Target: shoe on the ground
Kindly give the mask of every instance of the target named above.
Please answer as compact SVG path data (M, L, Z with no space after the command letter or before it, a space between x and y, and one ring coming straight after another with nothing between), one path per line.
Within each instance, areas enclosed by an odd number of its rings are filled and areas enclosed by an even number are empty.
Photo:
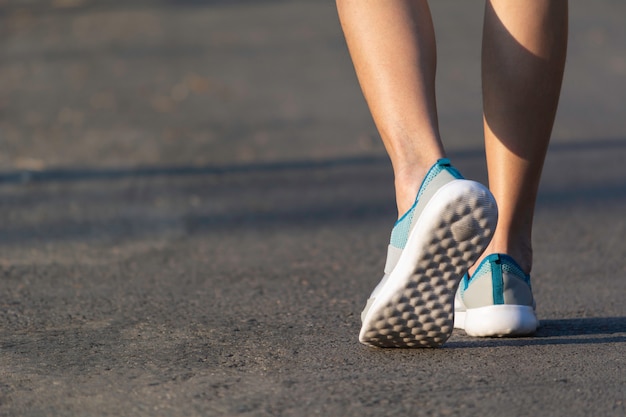
M469 267L476 261L489 243L497 223L497 207L494 198L486 187L474 181L465 180L447 159L440 159L428 172L420 187L414 205L396 223L392 230L384 276L371 295L361 316L362 326L359 337L361 343L378 347L440 347L452 333L454 321L454 297L460 280Z
M539 323L535 314L535 304L531 289L530 276L524 273L521 268L513 258L504 254L492 254L485 257L471 277L467 273L462 279L455 298L455 320L454 327L462 329L470 336L487 337L518 336L531 334L535 332Z

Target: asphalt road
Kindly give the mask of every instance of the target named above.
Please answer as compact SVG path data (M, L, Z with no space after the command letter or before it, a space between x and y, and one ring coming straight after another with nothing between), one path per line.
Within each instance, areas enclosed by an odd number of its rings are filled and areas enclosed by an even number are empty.
M395 214L390 166L360 95L332 2L307 1L9 0L0 2L0 416L360 416L623 416L626 412L626 121L626 3L618 1L571 2L570 50L562 98L538 202L533 283L542 326L533 338L475 339L457 331L442 349L400 350L371 349L358 344L359 312L382 272L388 236ZM453 162L470 178L485 180L481 133L479 66L482 5L449 0L432 2L439 45L438 91L442 131Z

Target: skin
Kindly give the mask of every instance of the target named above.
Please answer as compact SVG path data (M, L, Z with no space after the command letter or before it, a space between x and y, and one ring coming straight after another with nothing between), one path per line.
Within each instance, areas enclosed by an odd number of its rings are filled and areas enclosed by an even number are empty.
M490 189L498 202L499 220L495 234L485 254L502 253L511 255L528 274L532 266L532 225L538 186L558 104L567 48L567 0L494 0L486 2L483 35L482 62L483 108L486 155ZM360 85L393 166L398 214L403 214L411 207L423 178L429 168L445 154L439 131L435 95L436 49L434 29L427 0L337 0L338 12Z

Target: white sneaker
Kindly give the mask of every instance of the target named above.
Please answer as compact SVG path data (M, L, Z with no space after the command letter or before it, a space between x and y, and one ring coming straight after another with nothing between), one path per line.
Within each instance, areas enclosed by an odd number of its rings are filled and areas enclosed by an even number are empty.
M476 182L464 179L447 159L440 159L429 171L422 183L414 205L396 223L392 231L384 277L372 293L362 314L362 326L359 339L364 344L380 347L440 347L449 337L453 329L454 317L454 296L460 280L469 267L475 262L489 243L497 223L497 208L495 200L487 188Z
M524 273L521 268L513 258L504 254L491 254L484 259L471 277L467 274L463 277L455 298L455 320L454 327L464 329L468 335L482 337L528 335L535 332L539 324L535 312L535 304L530 283L530 276Z

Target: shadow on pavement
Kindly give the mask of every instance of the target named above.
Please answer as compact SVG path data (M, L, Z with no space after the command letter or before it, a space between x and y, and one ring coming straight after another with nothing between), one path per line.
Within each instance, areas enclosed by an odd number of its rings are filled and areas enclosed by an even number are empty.
M388 158L376 156L369 157L350 157L319 160L304 160L226 165L220 166L181 166L159 167L155 166L126 168L86 168L80 169L64 168L38 171L16 171L0 173L0 184L7 183L34 183L57 182L78 182L94 180L112 180L134 178L175 177L213 175L237 174L242 173L249 174L269 172L314 170L328 168L383 164L388 164Z
M13 220L0 226L0 246L29 243L128 238L139 239L172 234L204 234L222 230L263 230L299 226L318 226L390 217L394 211L391 184L392 179L389 161L386 156L364 156L215 166L196 166L105 168L74 168L0 173L0 190L6 187L2 210ZM553 185L539 195L539 205L551 207L585 207L626 202L626 187L615 171L601 171L605 179L582 182L570 181L560 185ZM570 152L578 159L584 158L586 170L591 170L609 154L619 156L626 147L626 139L605 139L582 142L553 144L552 151L557 158ZM478 172L483 164L483 149L450 152L452 159ZM567 158L555 159L560 164L573 164ZM590 159L591 152L600 151Z
M351 157L331 158L320 160L299 160L226 165L220 166L177 166L163 167L155 166L120 168L62 168L37 171L27 170L19 170L0 172L0 185L7 184L53 182L74 182L96 180L113 180L131 178L171 177L210 175L219 175L241 173L275 172L289 170L296 170L300 171L326 168L359 166L364 165L389 164L389 159L385 156ZM586 152L591 150L604 151L626 148L626 138L613 138L611 139L593 139L586 141L566 143L553 143L550 147L549 153L562 152ZM470 159L484 157L484 149L469 149L471 150L453 151L448 154L454 160Z
M541 337L568 336L593 335L605 335L619 333L626 333L626 317L602 317L600 318L583 318L561 319L553 319L541 320L541 326L538 330L536 336Z
M12 220L0 226L0 246L35 242L49 242L127 238L139 239L172 234L204 234L222 230L264 230L276 228L327 225L387 217L394 211L392 195L390 163L385 155L364 156L207 166L193 166L106 168L73 168L36 171L16 171L0 173L0 191L4 185L9 191L3 197L3 209ZM626 202L626 186L614 171L601 171L605 179L581 182L572 180L540 192L538 204L544 207L585 207ZM553 170L563 170L562 164L573 165L572 159L584 159L585 169L592 170L610 154L615 162L626 146L626 138L567 143L554 143L551 150L559 166L552 166ZM452 159L477 171L483 164L483 150L479 148L449 153ZM563 155L572 155L576 158L559 158ZM33 224L32 216L39 216Z
M503 339L499 338L476 339L448 342L445 347L452 348L488 347L529 346L558 345L589 344L614 343L626 343L626 317L600 317L596 318L553 319L541 320L541 325L534 337L512 338ZM581 336L592 336L590 337L579 337Z

